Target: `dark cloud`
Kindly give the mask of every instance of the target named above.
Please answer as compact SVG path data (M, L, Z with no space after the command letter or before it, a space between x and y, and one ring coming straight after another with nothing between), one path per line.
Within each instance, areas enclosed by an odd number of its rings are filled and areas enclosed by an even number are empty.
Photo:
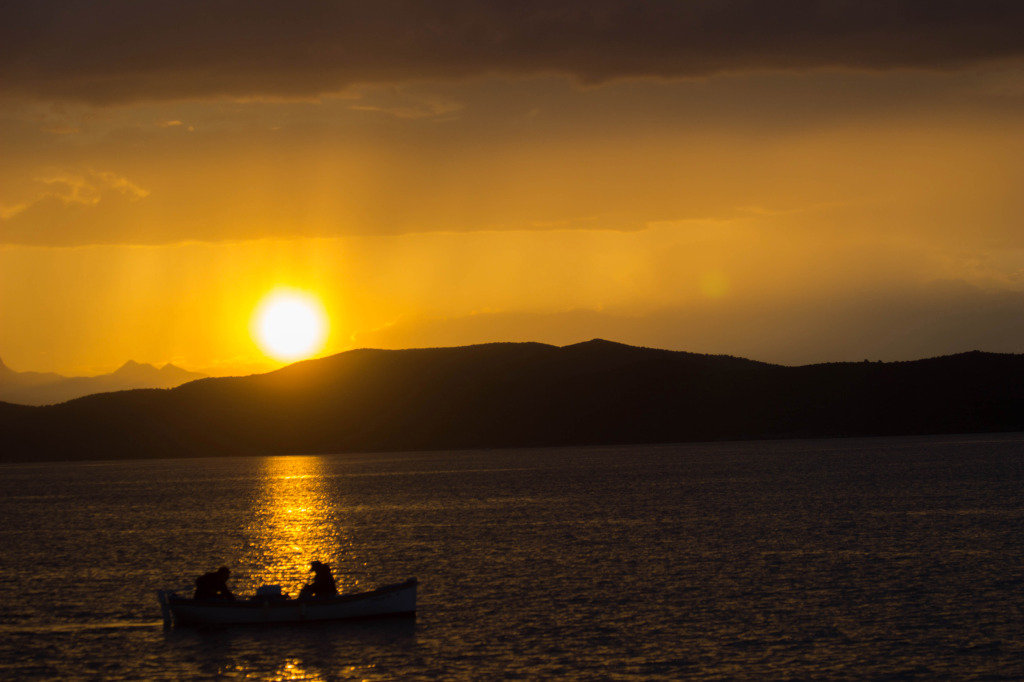
M516 0L311 2L258 0L181 0L177 2L34 0L0 5L0 91L44 98L105 102L227 95L239 97L295 97L337 92L353 84L464 77L491 73L516 74L565 73L590 84L623 77L691 77L746 69L899 68L946 69L1024 55L1024 4L1014 0L688 0Z

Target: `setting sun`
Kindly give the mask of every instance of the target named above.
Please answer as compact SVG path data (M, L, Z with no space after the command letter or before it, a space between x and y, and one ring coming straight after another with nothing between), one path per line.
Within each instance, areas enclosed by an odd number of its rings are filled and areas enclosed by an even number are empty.
M264 298L255 311L252 320L252 334L256 343L267 356L282 362L301 360L313 356L325 346L329 324L327 315L320 301L313 295L307 292L281 289L273 291Z

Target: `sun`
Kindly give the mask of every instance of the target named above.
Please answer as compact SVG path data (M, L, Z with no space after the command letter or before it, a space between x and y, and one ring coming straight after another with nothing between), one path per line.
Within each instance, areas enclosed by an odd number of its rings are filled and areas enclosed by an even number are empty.
M309 292L291 289L276 289L265 296L254 311L251 324L251 333L256 343L264 354L278 361L287 362L309 358L322 350L326 342L329 325L327 314L318 298Z

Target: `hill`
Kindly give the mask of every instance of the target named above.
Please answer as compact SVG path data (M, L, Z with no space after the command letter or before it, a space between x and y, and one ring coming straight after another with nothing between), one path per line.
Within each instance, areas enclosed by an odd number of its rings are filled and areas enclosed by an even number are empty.
M159 369L152 365L130 361L112 373L91 377L67 377L53 373L17 372L9 368L0 360L0 401L25 405L46 405L55 404L92 394L141 388L172 388L187 382L206 377L205 375L184 370L172 364L168 364Z
M268 374L194 381L171 390L139 390L96 395L46 407L0 405L4 460L62 460L608 444L795 437L855 436L1020 430L1024 425L1024 356L971 353L919 361L891 363L840 363L787 368L743 359L633 347L597 340L562 348L534 343L391 351L359 350L296 364Z

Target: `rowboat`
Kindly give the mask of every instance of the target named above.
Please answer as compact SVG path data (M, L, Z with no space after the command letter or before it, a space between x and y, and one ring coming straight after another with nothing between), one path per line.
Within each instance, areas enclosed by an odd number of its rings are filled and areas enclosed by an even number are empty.
M249 624L293 623L415 614L417 581L414 577L404 582L382 586L370 591L325 597L303 597L292 599L261 587L253 597L238 600L196 599L180 596L171 590L161 590L157 593L166 626L221 626Z

